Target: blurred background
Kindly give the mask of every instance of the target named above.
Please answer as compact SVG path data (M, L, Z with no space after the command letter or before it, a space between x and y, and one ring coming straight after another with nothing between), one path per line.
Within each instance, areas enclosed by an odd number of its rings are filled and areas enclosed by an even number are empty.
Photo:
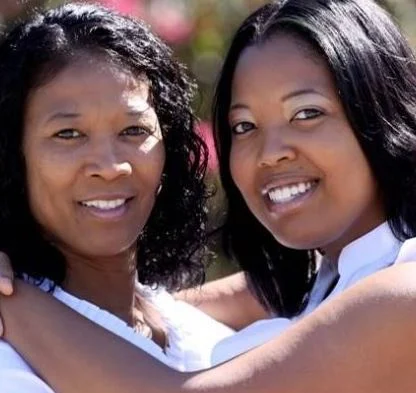
M212 233L210 247L213 252L213 260L208 270L208 280L226 274L238 269L223 254L219 239L220 231L226 209L226 205L217 175L217 163L214 152L211 134L210 111L210 104L216 79L223 57L233 33L242 20L253 10L266 3L266 0L92 0L98 3L111 7L125 13L145 20L161 38L165 40L174 50L178 58L187 65L190 72L196 80L200 89L194 106L200 119L200 129L211 149L209 172L207 180L212 188L217 191L209 203L210 220L209 229ZM0 22L2 30L19 18L23 18L35 8L52 7L62 3L66 0L0 0ZM393 14L407 35L411 43L416 47L416 0L380 0L379 2Z

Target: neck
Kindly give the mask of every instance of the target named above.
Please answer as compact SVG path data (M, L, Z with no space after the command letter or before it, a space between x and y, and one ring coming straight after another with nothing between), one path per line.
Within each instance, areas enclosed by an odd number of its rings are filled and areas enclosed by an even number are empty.
M370 232L376 228L380 225L385 221L385 217L380 217L365 225L364 225L357 231L350 231L345 233L337 240L331 244L327 246L322 248L323 254L325 255L326 259L332 262L337 263L340 255L343 249L348 245L354 241Z
M88 301L106 310L122 319L128 324L132 326L134 319L133 315L134 309L134 297L136 274L136 257L134 253L130 252L121 255L109 258L98 258L90 259L74 255L65 254L67 262L67 269L65 281L62 286L67 291L75 296Z

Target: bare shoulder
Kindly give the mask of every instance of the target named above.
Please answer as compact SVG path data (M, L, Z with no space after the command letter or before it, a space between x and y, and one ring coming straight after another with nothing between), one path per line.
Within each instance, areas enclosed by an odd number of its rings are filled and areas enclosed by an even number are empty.
M368 277L366 280L381 284L384 287L387 283L391 284L392 288L403 287L411 289L415 287L416 281L415 272L416 274L416 260L414 261L398 264L382 270Z
M321 320L330 319L333 321L337 321L341 319L349 324L356 322L362 329L366 326L370 329L377 325L382 324L385 326L388 321L393 320L396 322L395 326L398 330L405 329L410 325L413 330L416 326L416 261L392 266L382 270L360 281L335 298L327 302L318 309L316 313L317 319ZM380 334L382 329L376 329Z
M402 386L404 391L409 381L414 381L414 368L407 365L414 365L416 361L416 262L409 262L384 269L362 280L337 297L323 305L310 319L307 323L321 343L320 350L326 347L328 356L336 363L341 359L344 365L343 373L345 381L352 377L354 368L359 364L360 376L356 382L364 383L368 389L364 391L392 392L393 386ZM390 375L389 381L384 381L384 386L371 387L375 377L383 381L385 375Z
M279 360L279 370L273 370L273 375L286 381L279 391L294 393L309 391L348 393L377 393L414 392L415 388L414 365L416 361L416 263L411 262L385 269L362 280L338 296L326 302L312 313L298 322L267 347L268 354ZM302 370L301 377L298 371Z
M414 262L408 262L392 266L375 273L359 282L346 292L346 296L354 296L354 301L364 305L368 303L368 305L375 304L382 302L384 306L393 305L405 305L409 302L411 303L416 302L416 261Z
M411 393L415 392L416 336L416 262L410 262L391 267L367 277L336 297L327 301L306 317L300 319L289 328L268 343L247 353L220 367L209 372L205 379L222 381L230 375L236 375L244 381L244 388L239 388L238 392L268 392L295 393L314 392L361 393ZM253 364L260 378L253 377Z

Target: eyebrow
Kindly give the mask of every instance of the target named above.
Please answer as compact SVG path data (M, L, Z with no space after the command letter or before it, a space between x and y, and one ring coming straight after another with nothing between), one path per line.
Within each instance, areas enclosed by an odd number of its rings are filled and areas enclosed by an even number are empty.
M283 102L301 95L312 94L316 94L322 96L322 94L313 88L307 88L305 89L296 90L294 91L289 93L282 97L282 100Z
M281 101L284 102L290 99L303 95L312 94L316 94L322 96L323 96L321 93L316 90L312 88L308 88L304 89L296 90L287 94L282 97ZM237 103L230 106L230 111L240 109L249 109L249 106L239 103Z
M55 120L64 119L70 119L79 118L81 115L79 113L71 112L56 112L45 120L45 123L47 123L51 122Z
M82 116L81 113L73 112L56 112L45 120L45 124L56 120L69 119L74 119L78 118ZM146 112L148 108L142 111L134 110L128 110L125 114L130 117L136 117L134 118L140 117L138 118L143 117L147 115Z
M248 106L243 104L237 103L238 104L234 104L230 106L230 111L240 109L248 109Z
M126 113L127 116L134 117L139 117L148 116L148 110L152 107L149 107L143 110L128 110Z

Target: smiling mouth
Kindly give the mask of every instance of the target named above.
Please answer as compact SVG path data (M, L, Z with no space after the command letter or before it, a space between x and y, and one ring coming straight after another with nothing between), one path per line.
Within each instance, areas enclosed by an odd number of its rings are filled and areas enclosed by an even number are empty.
M81 207L93 217L100 220L109 221L119 220L124 217L127 212L129 208L129 203L134 197L128 198L102 199L82 201L78 202Z
M298 198L303 196L308 193L316 187L318 183L318 180L314 180L312 181L300 182L282 186L270 188L265 193L265 195L269 201L274 204L282 204L290 202L295 200Z
M118 209L124 206L134 198L132 197L128 198L117 198L110 200L98 199L94 200L82 201L78 202L81 206L89 208L91 208L103 211L109 211Z

